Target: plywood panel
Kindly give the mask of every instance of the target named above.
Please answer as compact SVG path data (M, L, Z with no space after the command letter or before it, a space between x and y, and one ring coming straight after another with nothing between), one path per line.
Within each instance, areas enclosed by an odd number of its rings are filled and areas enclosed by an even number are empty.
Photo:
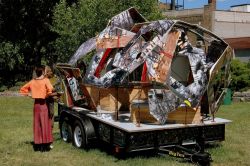
M150 114L149 109L148 102L145 101L145 103L135 104L131 104L131 114L130 119L133 123L137 124L144 123L154 123L158 121Z
M171 64L172 60L176 47L176 45L180 35L180 31L173 31L169 33L165 43L165 46L163 47L163 51L160 56L161 56L161 60L158 63L156 67L156 75L158 76L156 79L156 81L160 82L165 83L167 79L169 76L169 71Z
M111 38L106 38L100 39L97 43L97 47L98 49L113 48L125 47L128 43L134 36L132 35L130 36L115 36Z
M169 113L167 119L168 122L178 123L187 124L197 124L201 123L201 119L200 108L197 109L197 110L190 107L180 107L176 109L178 110Z
M151 87L142 87L138 86L134 87L113 87L105 89L106 88L100 88L89 85L87 85L86 88L95 106L100 105L102 110L109 111L117 111L115 110L122 111L129 111L130 109L130 105L133 100L147 100L148 96L148 89Z

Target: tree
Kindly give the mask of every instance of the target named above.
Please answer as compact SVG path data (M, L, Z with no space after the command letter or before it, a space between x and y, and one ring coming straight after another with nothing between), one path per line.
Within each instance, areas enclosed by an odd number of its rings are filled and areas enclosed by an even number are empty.
M163 18L158 7L158 2L154 0L146 0L142 2L141 0L128 0L124 1L120 0L102 0L101 2L98 0L80 0L72 4L68 4L66 0L61 0L59 4L55 8L54 13L53 24L51 29L59 35L56 41L49 43L54 46L58 61L63 62L67 62L81 44L88 39L95 36L107 26L108 20L112 18L115 15L133 6L137 8L141 14L150 20L154 20L156 19Z
M102 0L46 0L42 1L38 0L27 1L19 0L0 0L0 70L0 87L2 83L12 86L16 81L29 79L31 75L32 67L41 63L52 64L59 62L68 62L70 56L72 56L81 43L94 36L106 27L108 20L115 15L128 8L134 6L145 16L150 20L160 18L160 12L158 9L158 2L154 0Z
M0 19L0 65L2 66L0 76L3 77L2 82L6 82L11 86L15 81L18 74L24 72L23 76L32 75L30 74L32 66L41 64L42 60L51 53L47 43L56 39L56 33L50 31L50 25L52 21L52 12L56 2L55 0L46 0L42 1L38 0L29 1L15 0L0 0L0 12L1 10ZM20 76L20 78L28 78L24 77Z

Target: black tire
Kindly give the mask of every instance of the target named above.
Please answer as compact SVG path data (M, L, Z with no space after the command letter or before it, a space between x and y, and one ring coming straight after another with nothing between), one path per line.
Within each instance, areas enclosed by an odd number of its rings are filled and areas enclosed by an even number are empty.
M74 124L73 133L73 142L72 142L75 147L78 148L82 148L87 149L87 140L84 128L81 122L77 120Z
M64 142L68 142L68 143L72 141L72 129L71 125L67 122L67 119L62 118L64 119L60 120L60 133L61 137Z

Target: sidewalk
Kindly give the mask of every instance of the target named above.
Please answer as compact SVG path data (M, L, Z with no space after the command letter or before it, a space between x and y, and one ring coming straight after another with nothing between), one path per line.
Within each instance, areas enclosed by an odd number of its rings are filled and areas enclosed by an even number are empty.
M0 92L0 96L22 96L16 91L3 91L5 92Z

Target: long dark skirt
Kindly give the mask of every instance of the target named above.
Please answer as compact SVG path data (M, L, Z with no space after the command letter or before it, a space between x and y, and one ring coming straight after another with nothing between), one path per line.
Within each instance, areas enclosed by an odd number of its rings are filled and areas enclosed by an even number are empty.
M34 140L34 144L48 144L53 142L53 137L51 127L51 120L49 120L48 109L48 108L44 99L35 99L33 113L34 111L33 118L33 128Z

